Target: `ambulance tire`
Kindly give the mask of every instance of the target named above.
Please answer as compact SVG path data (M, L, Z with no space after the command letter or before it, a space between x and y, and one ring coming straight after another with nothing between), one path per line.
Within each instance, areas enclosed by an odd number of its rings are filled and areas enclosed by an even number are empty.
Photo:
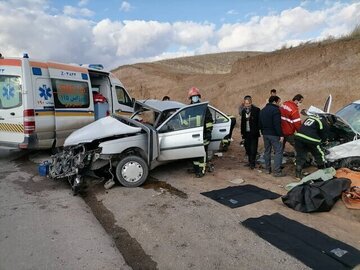
M124 157L118 164L116 167L116 176L119 181L123 186L128 187L137 187L142 185L146 180L148 176L149 170L148 166L144 159L138 156L134 155L130 155Z
M341 167L343 167L351 169L351 170L360 172L360 156L358 157L350 157L345 159L341 161L340 166Z

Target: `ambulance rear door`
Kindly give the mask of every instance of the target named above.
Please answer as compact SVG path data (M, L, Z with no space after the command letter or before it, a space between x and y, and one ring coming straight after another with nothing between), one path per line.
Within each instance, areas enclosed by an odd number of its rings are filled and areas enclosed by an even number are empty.
M49 62L48 64L54 96L55 118L56 146L62 146L66 137L76 130L94 121L94 110L93 97L92 97L88 70L79 66L66 65L62 64Z
M32 80L32 87L33 91L32 95L34 100L35 120L35 132L37 140L36 148L48 149L52 147L55 139L55 123L54 104L54 100L52 86L47 64L46 62L34 61L33 59L30 63Z
M22 85L22 69L21 67L22 63L20 59L0 59L0 148L18 148L18 145L23 142L25 137L24 132L23 104Z

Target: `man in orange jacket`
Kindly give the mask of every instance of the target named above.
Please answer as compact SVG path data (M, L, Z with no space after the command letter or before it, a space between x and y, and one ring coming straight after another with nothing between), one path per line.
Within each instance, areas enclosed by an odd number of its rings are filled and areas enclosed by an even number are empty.
M300 129L301 125L301 120L299 110L299 106L303 101L304 97L300 94L296 94L293 99L288 101L284 102L280 108L281 114L281 123L282 131L284 136L283 147L283 151L285 147L285 143L288 142L294 147L295 143L294 136L295 132L296 132Z

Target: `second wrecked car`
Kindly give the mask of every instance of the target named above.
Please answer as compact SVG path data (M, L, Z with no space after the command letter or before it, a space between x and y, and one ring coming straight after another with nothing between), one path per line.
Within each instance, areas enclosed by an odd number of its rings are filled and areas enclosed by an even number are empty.
M315 107L311 106L307 112L311 114L317 114L323 117L325 117L330 125L330 131L328 135L329 139L324 147L327 151L326 155L326 159L330 164L336 168L342 167L346 167L360 172L360 100L351 103L342 108L334 114L330 113L331 100L331 96L329 96L323 111Z
M173 101L146 100L136 102L134 106L135 112L130 118L114 115L103 118L72 133L65 141L63 151L53 156L49 171L49 176L54 179L67 178L75 191L80 187L83 181L84 174L90 171L107 173L110 179L104 186L110 188L114 183L115 177L123 185L129 187L137 187L145 182L151 169L165 163L177 160L195 158L205 156L205 152L203 144L203 127L205 111L208 106L213 116L214 122L211 142L207 151L215 152L221 150L221 141L229 136L231 122L228 116L206 103L201 103L189 105Z

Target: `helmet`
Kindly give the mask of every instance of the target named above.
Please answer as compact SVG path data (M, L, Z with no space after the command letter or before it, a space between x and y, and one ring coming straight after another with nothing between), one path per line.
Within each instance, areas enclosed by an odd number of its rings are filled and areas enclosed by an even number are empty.
M191 87L189 90L188 94L188 98L191 99L192 96L199 96L201 99L201 95L199 89L195 87Z

